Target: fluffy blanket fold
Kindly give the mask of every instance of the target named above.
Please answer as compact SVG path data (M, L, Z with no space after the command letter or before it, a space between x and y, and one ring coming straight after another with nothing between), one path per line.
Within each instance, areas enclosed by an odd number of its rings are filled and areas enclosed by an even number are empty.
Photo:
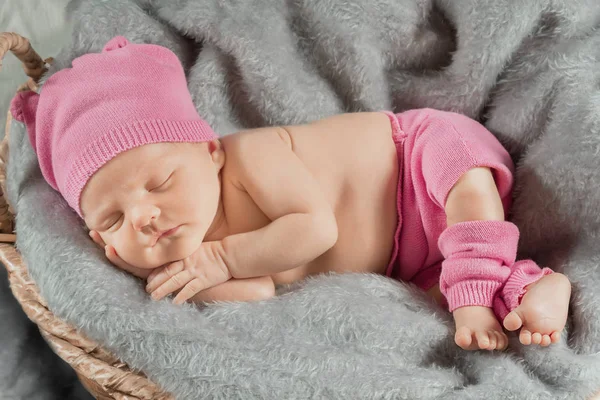
M12 136L9 170L9 195L17 210L18 247L51 309L180 399L211 398L263 398L556 399L581 399L600 389L600 251L597 240L600 229L600 29L600 3L595 0L524 0L520 2L481 0L296 0L292 1L236 0L81 0L69 5L75 26L71 43L58 54L51 72L67 67L74 57L100 49L113 35L125 35L130 41L162 44L177 52L189 72L189 87L198 110L220 134L263 125L300 123L346 111L431 107L461 112L483 121L509 149L519 165L512 220L522 229L521 254L568 275L575 286L566 340L549 348L522 347L512 335L511 350L503 353L465 352L454 346L451 316L412 287L378 276L354 274L315 277L290 288L273 300L251 304L221 304L203 308L151 301L137 280L110 266L86 235L80 221L61 198L44 183L23 129Z

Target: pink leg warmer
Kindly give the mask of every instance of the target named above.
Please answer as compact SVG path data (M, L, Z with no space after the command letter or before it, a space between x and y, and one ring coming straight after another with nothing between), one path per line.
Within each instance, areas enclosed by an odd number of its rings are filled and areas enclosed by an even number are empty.
M526 291L526 286L553 272L547 268L541 269L535 262L528 260L515 262L519 233L517 226L507 221L468 221L453 225L444 231L437 242L444 258L440 280L440 289L447 300L450 312L462 306L480 306L491 307L500 321L511 311L519 305L521 298Z
M439 236L438 245L444 258L440 280L440 289L446 298L451 312L460 307L467 306L479 306L492 307L495 299L511 273L510 267L515 261L519 233L518 229L514 224L504 221L467 221L450 226Z
M533 260L522 260L514 263L511 267L511 273L499 294L494 300L493 310L500 321L503 321L507 314L519 305L522 297L526 292L526 287L542 278L544 276L554 272L548 268L540 268Z

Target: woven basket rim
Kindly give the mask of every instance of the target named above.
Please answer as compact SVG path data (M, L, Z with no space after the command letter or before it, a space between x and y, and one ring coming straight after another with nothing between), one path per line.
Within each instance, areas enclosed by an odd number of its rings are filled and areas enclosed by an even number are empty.
M41 295L38 287L29 274L23 259L14 245L16 238L14 234L15 213L6 196L6 169L8 160L10 133L13 117L8 110L4 137L0 142L0 261L7 269L11 291L30 320L37 325L43 337L57 355L67 362L75 371L86 389L98 398L107 399L149 399L169 400L173 399L172 395L165 393L155 384L147 379L143 373L133 370L115 356L68 323L54 315ZM28 40L18 34L5 32L0 34L0 68L3 56L10 50L23 62L26 73L30 78L28 82L20 86L17 91L38 90L37 83L53 59L42 60L32 48ZM18 51L14 51L14 42L19 45Z

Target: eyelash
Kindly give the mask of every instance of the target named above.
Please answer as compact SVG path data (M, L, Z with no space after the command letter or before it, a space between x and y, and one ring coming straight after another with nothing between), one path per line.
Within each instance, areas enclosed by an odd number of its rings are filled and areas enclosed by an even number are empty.
M163 183L162 183L154 188L148 191L150 192L157 191L155 190L159 189L169 182L173 174L172 172Z
M116 226L121 220L123 216L121 213L118 218L106 229L109 230L110 230Z

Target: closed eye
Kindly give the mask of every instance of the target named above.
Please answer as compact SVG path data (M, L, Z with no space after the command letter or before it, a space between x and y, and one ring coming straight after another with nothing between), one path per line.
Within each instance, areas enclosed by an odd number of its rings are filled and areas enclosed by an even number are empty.
M114 230L122 219L123 218L123 214L118 214L115 219L110 222L110 224L107 229L107 230L111 231Z
M154 191L159 190L165 187L170 180L173 175L173 173L171 173L161 184L157 186L150 190L149 191L149 192L153 192Z

